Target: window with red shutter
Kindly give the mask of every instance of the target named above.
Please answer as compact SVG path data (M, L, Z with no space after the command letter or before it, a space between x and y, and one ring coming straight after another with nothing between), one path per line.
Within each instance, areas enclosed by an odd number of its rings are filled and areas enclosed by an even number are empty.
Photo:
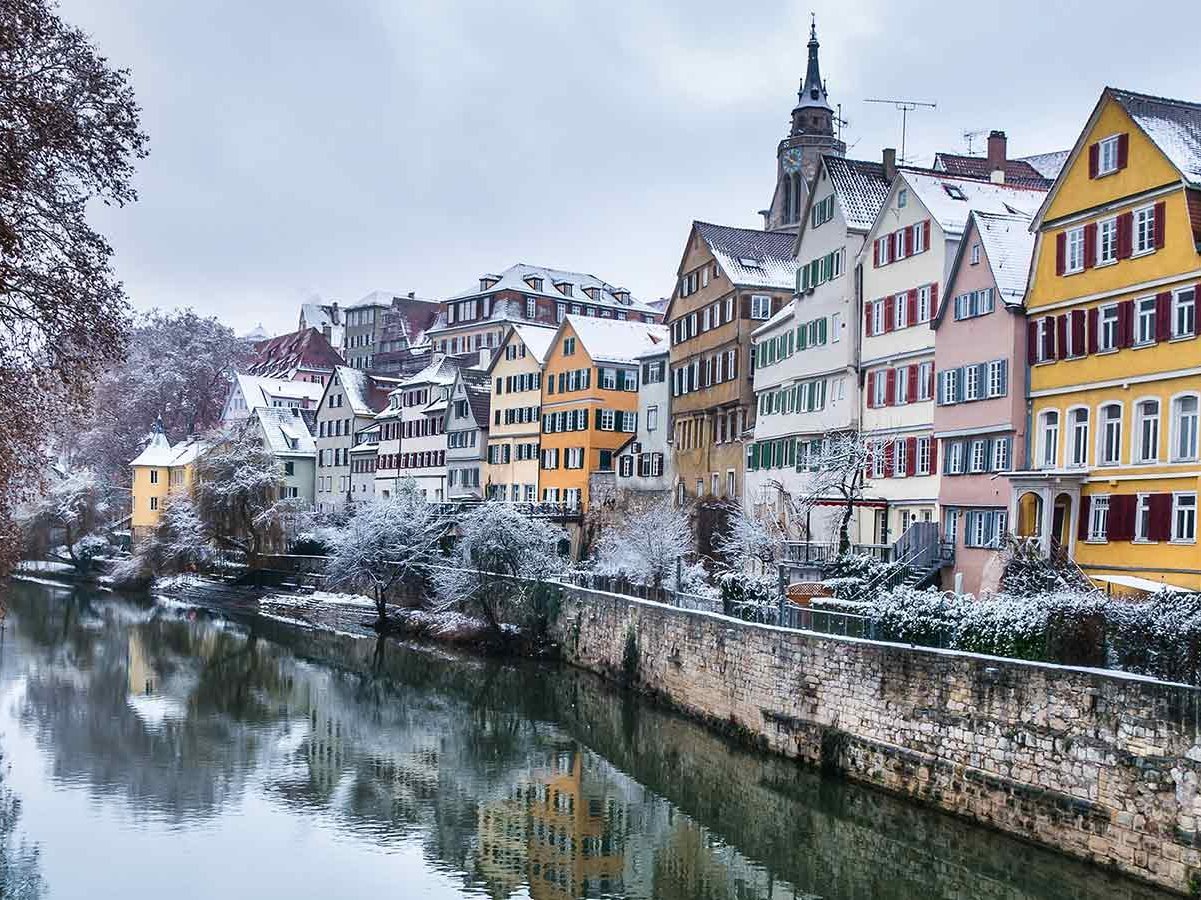
M896 404L896 388L897 370L893 368L886 369L885 404L891 406Z
M1071 311L1071 353L1074 357L1083 356L1085 351L1086 317L1085 311L1080 309Z
M1128 259L1132 255L1133 243L1133 231L1134 225L1133 212L1125 212L1117 215L1117 258L1122 259Z
M909 227L905 227L902 231L903 250L906 257L913 255L913 240L912 231Z
M1055 324L1054 317L1044 317L1042 320L1042 336L1040 361L1049 361L1055 359Z
M1038 332L1038 324L1037 320L1029 320L1027 326L1027 354L1029 363L1033 364L1039 361Z
M1151 541L1170 541L1172 534L1171 510L1172 506L1172 495L1168 493L1157 493L1149 495L1148 500L1149 521L1147 539Z
M1089 179L1095 179L1098 177L1099 163L1099 143L1094 143L1089 146L1088 155Z
M1098 227L1096 223L1087 223L1084 228L1084 268L1093 268L1096 264L1097 236Z
M930 286L930 307L927 318L928 319L932 318L935 312L938 308L938 298L939 294L937 281Z
M893 331L895 327L895 304L890 297L885 301L884 310L884 332L887 333Z
M1118 347L1125 348L1132 346L1134 338L1133 320L1134 304L1132 300L1125 300L1118 303Z
M1126 168L1128 164L1129 144L1129 133L1123 133L1118 136L1117 161L1117 168L1120 170Z
M866 336L873 336L873 304L869 301L865 301L864 306L864 328Z
M1160 292L1156 298L1156 341L1165 342L1171 339L1172 333L1172 292Z
M918 394L918 381L919 365L912 365L907 368L907 400L911 403L917 402Z
M930 237L931 225L930 220L924 220L922 224L923 230L923 251L930 250Z
M1064 275L1066 268L1066 232L1061 232L1056 235L1056 275Z
M895 447L894 443L890 442L884 447L884 477L888 478L893 476L893 471Z
M1056 349L1056 358L1065 360L1068 356L1068 318L1066 313L1057 317L1055 321L1056 339L1055 345Z
M866 384L867 398L867 406L874 409L876 405L875 400L876 395L875 386L875 381L879 373L875 371L872 371L867 374Z
M918 320L918 292L915 287L908 292L907 303L907 321L915 324Z
M936 473L938 470L938 462L939 440L932 436L929 438L930 446L930 458L928 474Z
M1090 354L1097 354L1099 346L1099 310L1095 307L1087 310L1087 352Z
M1091 497L1085 495L1080 498L1080 508L1077 526L1077 539L1081 541L1087 540L1089 536L1090 526L1089 521L1090 517Z
M1154 221L1154 241L1156 249L1161 249L1165 246L1166 224L1166 203L1161 201L1155 204Z
M914 436L906 439L905 470L905 474L910 477L914 476L916 472L917 440Z

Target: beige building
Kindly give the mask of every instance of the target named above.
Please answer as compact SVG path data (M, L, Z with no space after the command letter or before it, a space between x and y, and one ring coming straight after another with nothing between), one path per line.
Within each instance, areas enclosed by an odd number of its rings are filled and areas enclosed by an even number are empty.
M792 252L795 236L787 232L765 232L694 221L678 271L678 280L665 316L670 334L669 374L676 498L679 503L704 496L741 497L745 464L744 437L754 424L755 402L751 379L751 333L792 299L796 267Z
M491 386L491 426L488 432L488 444L484 476L485 494L490 499L532 502L538 498L542 376L545 358L556 332L554 328L531 325L515 325L510 328L487 372Z

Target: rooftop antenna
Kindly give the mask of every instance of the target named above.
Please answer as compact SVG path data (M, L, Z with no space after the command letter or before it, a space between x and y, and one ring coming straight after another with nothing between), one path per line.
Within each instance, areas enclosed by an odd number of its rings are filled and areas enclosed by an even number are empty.
M912 100L894 99L878 99L868 98L864 102L892 104L898 110L902 112L902 133L900 162L905 163L906 158L907 113L920 108L936 108L936 103Z
M842 115L842 103L837 104L837 111L833 121L837 129L836 138L841 141L845 140L843 136L843 129L850 124L849 120L844 119Z
M986 130L969 130L962 133L962 135L967 145L966 153L968 156L972 155L973 149L973 140L985 134Z

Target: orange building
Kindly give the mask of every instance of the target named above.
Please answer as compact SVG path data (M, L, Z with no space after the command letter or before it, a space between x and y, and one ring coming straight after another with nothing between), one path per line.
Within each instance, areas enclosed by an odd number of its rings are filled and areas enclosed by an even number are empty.
M568 315L556 332L545 362L542 396L542 426L539 483L543 502L559 502L583 508L587 506L589 475L595 472L612 471L617 452L637 430L639 353L657 346L666 346L667 330L660 325L574 315Z

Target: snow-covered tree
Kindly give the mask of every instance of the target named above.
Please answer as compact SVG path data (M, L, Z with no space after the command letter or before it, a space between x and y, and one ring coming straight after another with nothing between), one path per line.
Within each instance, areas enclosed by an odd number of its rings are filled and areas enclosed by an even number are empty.
M595 556L595 568L598 573L623 577L656 589L674 584L679 560L692 550L693 540L687 511L676 507L669 498L659 498L640 508L632 510L624 518L607 529L600 538Z
M28 543L46 546L60 541L71 563L81 572L90 568L92 559L107 550L108 542L100 532L106 523L109 507L104 488L92 470L78 469L55 481L41 497L25 507L21 521Z
M45 440L67 409L85 406L97 376L121 350L127 329L128 303L111 266L112 247L88 222L88 212L104 204L118 207L135 199L134 162L145 154L146 139L126 71L111 68L84 32L63 22L51 0L5 0L0 11L0 410L0 575L17 556L19 532L14 517L18 509L45 488Z
M478 505L459 520L456 527L457 541L435 576L439 606L445 610L453 606L477 610L492 628L498 629L507 608L528 621L542 618L541 600L545 597L544 582L564 569L563 561L558 554L558 546L565 532L543 519L527 516L511 504L490 501ZM536 628L541 622L532 621Z
M386 603L393 590L402 585L421 585L428 578L431 565L439 560L439 543L446 533L447 523L410 483L402 483L393 494L354 505L346 526L325 528L321 536L329 548L327 579L329 586L369 594L375 602L380 626L386 621Z
M253 568L258 557L281 546L285 528L291 518L299 514L298 503L281 498L282 468L254 429L247 427L223 434L213 434L209 447L197 457L195 499L197 514L217 548L237 550L245 554L247 563Z
M135 456L140 442L160 416L166 434L173 441L217 427L230 386L231 374L248 355L248 346L215 317L202 317L190 309L166 313L157 310L147 313L135 324L124 359L107 369L96 384L95 398L85 411L66 424L72 437L65 441L67 451L115 482L129 479L128 460Z
M728 527L717 539L717 547L722 557L728 561L727 569L736 572L752 572L756 574L775 574L777 564L783 559L787 536L783 524L777 519L757 516L738 505L732 509Z
M892 440L871 437L859 431L829 433L809 457L809 475L801 492L793 497L793 505L799 516L807 518L819 507L837 501L841 508L837 531L839 554L848 552L851 546L850 527L855 508L863 498L867 482L866 473L878 455L887 455Z

